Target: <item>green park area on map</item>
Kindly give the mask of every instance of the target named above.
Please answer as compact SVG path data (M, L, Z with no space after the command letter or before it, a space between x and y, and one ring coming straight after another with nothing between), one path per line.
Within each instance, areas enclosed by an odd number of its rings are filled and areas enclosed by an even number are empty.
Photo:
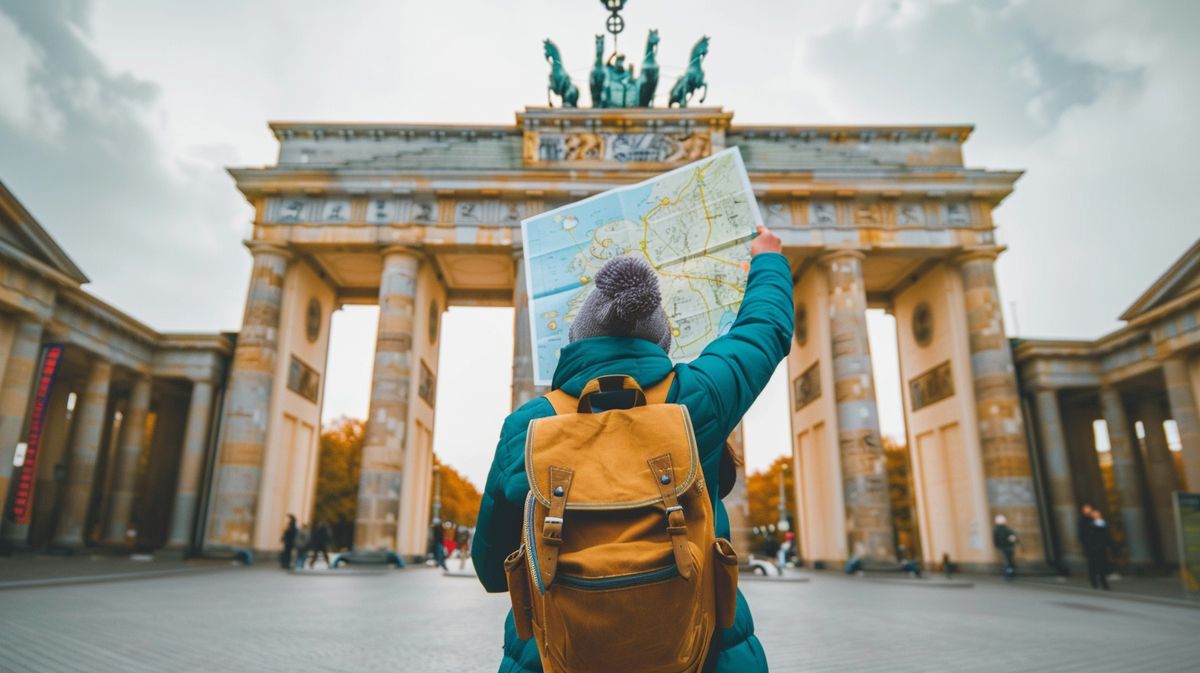
M730 329L743 297L750 262L750 242L762 220L738 148L731 148L632 186L618 188L522 221L522 228L534 353L534 375L537 385L549 385L561 348L567 344L570 324L593 287L593 276L607 260L620 256L643 256L658 273L663 302L673 337L669 355L675 362L685 362L698 356L707 344Z

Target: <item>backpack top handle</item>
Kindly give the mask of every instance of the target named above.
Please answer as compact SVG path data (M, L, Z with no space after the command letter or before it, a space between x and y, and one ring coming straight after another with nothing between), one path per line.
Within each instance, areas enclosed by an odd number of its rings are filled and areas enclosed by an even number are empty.
M633 402L630 408L647 405L645 393L633 377L626 375L607 375L590 380L581 392L576 413L593 413L592 396L598 393L609 393L623 390L634 391Z

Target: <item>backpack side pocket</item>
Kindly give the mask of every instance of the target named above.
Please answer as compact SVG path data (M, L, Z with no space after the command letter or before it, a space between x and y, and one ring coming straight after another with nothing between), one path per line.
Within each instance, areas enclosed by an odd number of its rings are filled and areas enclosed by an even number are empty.
M714 575L716 586L716 625L718 629L727 629L733 626L736 614L737 600L738 558L730 542L723 538L717 538L713 544Z
M531 598L530 594L529 575L525 560L527 548L523 545L505 559L504 564L505 569L517 636L522 640L528 640L533 637L532 628Z

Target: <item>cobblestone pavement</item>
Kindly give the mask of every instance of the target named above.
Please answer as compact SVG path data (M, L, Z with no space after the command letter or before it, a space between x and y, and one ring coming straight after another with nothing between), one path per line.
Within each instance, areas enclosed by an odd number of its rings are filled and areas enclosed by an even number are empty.
M427 569L357 574L316 573L293 575L261 566L197 574L105 583L0 591L0 672L29 673L68 671L108 672L395 671L404 673L494 671L500 655L501 621L507 608L505 595L485 595L472 578L446 577ZM983 582L972 588L940 588L862 581L817 573L809 583L756 581L743 584L773 671L1055 671L1194 671L1200 656L1200 610Z

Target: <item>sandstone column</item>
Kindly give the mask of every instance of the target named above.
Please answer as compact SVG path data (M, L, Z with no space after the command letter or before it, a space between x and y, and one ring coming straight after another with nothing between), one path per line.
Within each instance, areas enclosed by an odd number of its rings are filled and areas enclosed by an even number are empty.
M199 380L194 382L186 423L183 447L181 452L172 520L172 525L167 547L175 549L187 549L191 543L203 468L205 450L209 434L213 389L212 382Z
M1082 550L1076 527L1076 508L1068 447L1056 391L1044 388L1036 391L1035 396L1038 424L1038 434L1052 510L1052 516L1055 526L1060 558L1081 559Z
M1115 486L1120 506L1120 517L1129 553L1129 562L1136 564L1145 564L1151 560L1146 518L1143 506L1143 497L1140 478L1138 472L1134 440L1130 435L1130 428L1120 394L1116 389L1106 386L1100 389L1100 400L1108 431Z
M1021 544L1017 552L1020 558L1034 560L1043 558L1042 536L1032 475L1032 466L1026 441L1011 349L1005 334L1000 300L994 272L995 249L967 253L958 259L963 285L977 418L989 509L993 515L1003 514L1020 536Z
M98 359L93 360L84 392L77 402L74 424L73 439L68 460L68 471L63 504L56 526L54 540L55 546L80 547L85 544L85 527L90 504L96 464L106 423L108 400L112 367L108 362Z
M16 445L23 440L22 434L27 416L36 370L38 366L43 328L41 323L32 319L20 319L15 326L7 363L0 381L0 507L6 507ZM0 520L7 516L6 511L0 514Z
M285 275L291 254L282 248L256 242L248 244L254 257L242 329L238 337L228 384L227 404L223 437L219 450L209 520L205 535L205 547L231 547L248 545L252 542L268 424L268 416L276 367L278 336Z
M408 424L410 382L413 371L411 354L412 348L415 297L420 259L417 250L396 246L383 250L383 270L380 282L379 318L369 414L365 434L356 517L355 550L362 551L382 549L396 550L401 501L401 490Z
M1186 481L1185 489L1193 491L1200 490L1200 420L1186 361L1180 356L1163 361L1163 369L1172 417L1176 423L1181 442Z
M1175 532L1172 493L1180 487L1174 461L1168 446L1163 425L1165 418L1162 401L1148 397L1142 399L1137 412L1143 424L1147 481L1149 485L1164 561L1170 563L1178 563L1177 542Z
M145 426L150 405L151 382L149 378L142 376L135 381L131 394L130 401L121 425L120 438L115 462L114 481L104 542L109 545L122 545L132 541L125 539L135 494L137 464L144 445Z
M515 273L514 290L514 344L512 398L512 409L516 409L530 400L547 392L547 387L534 385L533 364L533 347L529 318L530 304L526 286L525 266L521 250L515 250L513 256Z
M828 273L833 376L837 409L837 423L844 494L848 550L853 555L859 547L868 558L894 560L894 539L886 472L886 462L881 442L866 321L866 296L862 273L863 253L847 250L830 253L821 259Z

